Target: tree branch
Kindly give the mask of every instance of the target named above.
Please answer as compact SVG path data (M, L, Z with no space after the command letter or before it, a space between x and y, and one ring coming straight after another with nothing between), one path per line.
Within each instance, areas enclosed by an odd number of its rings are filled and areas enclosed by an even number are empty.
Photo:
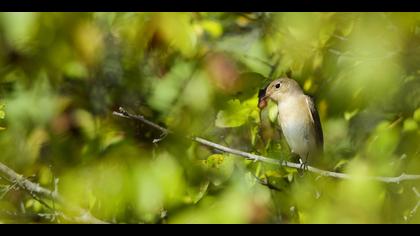
M66 219L70 219L75 222L80 223L96 223L94 224L103 223L107 223L100 220L91 215L90 213L83 209L78 207L72 206L69 204L55 191L54 192L42 187L37 183L33 183L7 166L0 162L0 175L2 175L6 181L21 188L29 193L32 197L37 197L46 199L50 199L58 203L64 207L74 212L79 216L75 217L70 217L63 215ZM35 198L35 199L39 201L39 199Z
M192 137L192 140L205 146L211 147L217 150L228 153L243 157L250 160L257 161L265 163L277 165L285 167L299 169L301 168L301 164L292 162L279 160L241 151L215 143L199 137ZM420 180L420 175L411 175L403 173L399 176L394 177L378 176L353 176L348 174L329 171L310 166L307 166L306 170L317 174L323 176L336 178L341 179L364 179L378 181L386 183L399 183L403 181L412 180ZM164 136L171 132L169 130L150 121L141 116L134 115L127 112L121 107L119 107L120 112L113 112L114 115L143 122L161 131Z
M113 114L114 115L122 117L140 121L162 132L160 137L156 139L153 140L153 143L156 143L164 139L170 132L169 130L159 125L144 118L143 116L139 115L135 115L128 112L124 109L121 107L119 107L119 112L114 111Z

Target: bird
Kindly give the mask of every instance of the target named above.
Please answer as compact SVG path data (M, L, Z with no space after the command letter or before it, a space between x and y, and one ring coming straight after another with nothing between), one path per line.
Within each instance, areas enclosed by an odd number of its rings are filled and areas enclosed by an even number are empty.
M268 99L276 103L278 108L277 121L286 140L291 150L291 152L298 155L301 165L301 169L306 170L308 161L319 157L323 152L324 140L322 128L319 115L314 102L312 98L304 93L302 89L299 85L296 80L285 77L274 80L263 89L259 91L258 107L262 110L267 106Z

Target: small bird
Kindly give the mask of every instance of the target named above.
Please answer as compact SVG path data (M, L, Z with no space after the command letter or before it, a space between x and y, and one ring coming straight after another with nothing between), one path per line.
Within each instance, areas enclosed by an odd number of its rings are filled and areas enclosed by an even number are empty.
M278 107L278 122L289 146L292 152L300 156L301 168L306 169L308 160L319 156L323 151L323 133L318 112L313 101L309 96L305 95L298 83L294 80L289 78L281 78L273 81L264 89L260 90L258 107L263 110L267 105L267 100L268 98L277 103Z

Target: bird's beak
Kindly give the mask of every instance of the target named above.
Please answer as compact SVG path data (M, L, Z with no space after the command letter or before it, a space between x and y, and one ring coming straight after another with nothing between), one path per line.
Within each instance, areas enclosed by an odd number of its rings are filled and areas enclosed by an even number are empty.
M258 107L261 109L264 109L267 105L267 100L268 96L265 96L259 99Z
M269 96L270 95L266 94L266 88L259 90L259 95L258 106L260 109L264 109L267 105L267 99Z

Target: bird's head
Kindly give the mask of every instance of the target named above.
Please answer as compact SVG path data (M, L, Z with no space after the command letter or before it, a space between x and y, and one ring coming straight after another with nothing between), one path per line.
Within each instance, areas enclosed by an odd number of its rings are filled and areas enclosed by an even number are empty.
M302 93L302 90L299 85L295 80L288 78L280 78L273 81L264 89L260 90L258 107L261 109L265 108L269 99L273 100L274 102L278 102L282 100L285 96L301 93Z

